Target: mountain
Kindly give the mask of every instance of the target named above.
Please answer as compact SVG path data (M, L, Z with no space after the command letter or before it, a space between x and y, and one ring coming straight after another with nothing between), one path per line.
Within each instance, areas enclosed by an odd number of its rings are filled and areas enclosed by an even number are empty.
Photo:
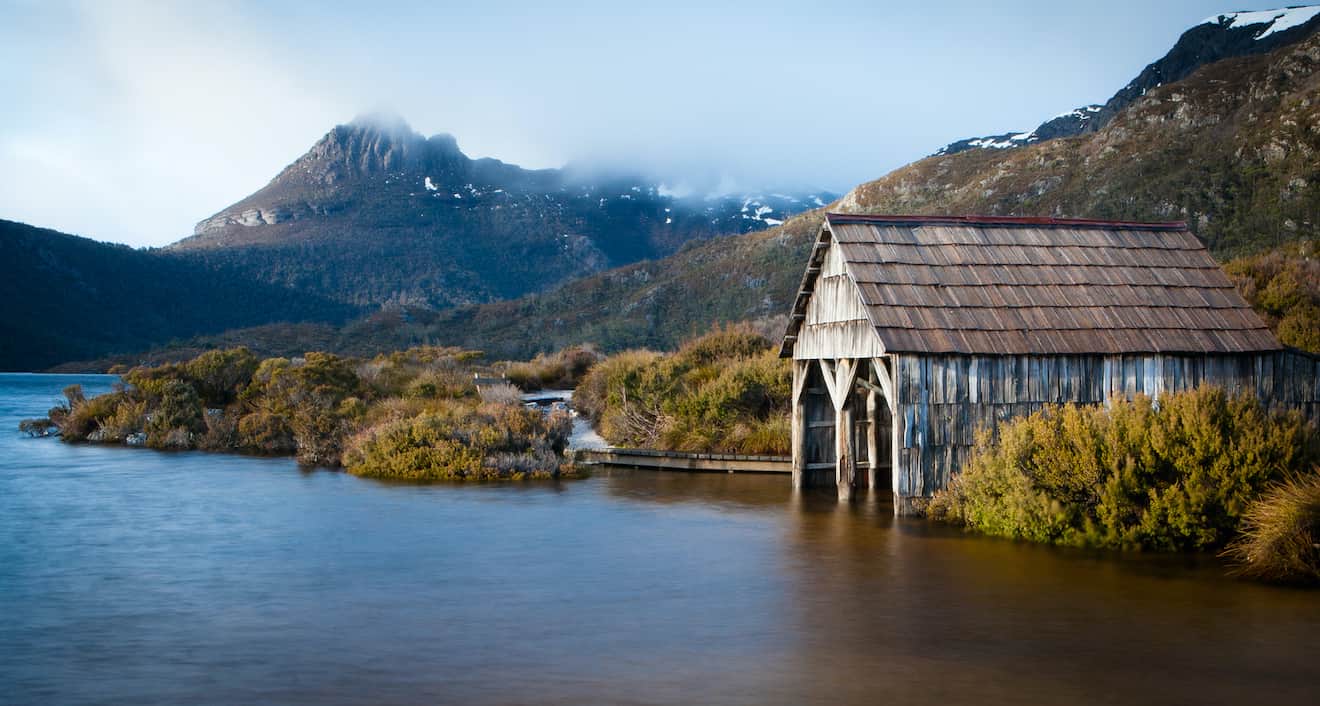
M973 149L1009 149L1063 137L1070 137L1097 131L1105 126L1123 110L1155 88L1184 79L1203 66L1228 58L1269 53L1311 34L1320 26L1320 6L1300 6L1261 11L1224 13L1207 18L1184 33L1165 56L1145 68L1140 74L1102 105L1096 104L1084 106L1047 120L1034 130L958 140L937 151L934 156L946 156Z
M975 150L924 159L856 188L840 201L839 209L861 212L965 213L1088 217L1130 220L1185 220L1218 256L1232 256L1293 240L1317 237L1320 222L1320 92L1320 23L1312 23L1309 36L1265 54L1241 56L1206 65L1183 79L1148 90L1096 131L1005 150Z
M1311 22L1307 34L1293 33L1294 41L1268 53L1240 56L1208 64L1181 79L1148 90L1096 131L999 150L974 150L926 158L852 190L828 209L856 213L973 214L1107 218L1129 220L1185 220L1220 259L1265 250L1283 243L1320 239L1320 36ZM519 357L573 343L593 341L608 349L635 346L667 348L719 321L753 320L773 332L790 306L824 209L817 209L767 231L706 242L659 261L639 263L585 278L540 295L418 316L394 330L409 340L427 340L482 348L498 356Z
M289 320L310 320L338 323L355 313L352 308L311 295L244 279L239 274L120 245L113 245L0 219L0 299L7 304L0 311L0 371L41 369L62 361L139 350L171 340L219 330Z
M782 225L747 234L692 242L671 256L625 265L507 301L435 309L416 305L388 307L341 328L269 326L190 341L190 347L256 341L266 350L295 350L313 340L318 348L360 353L418 343L450 344L485 350L493 357L521 357L573 343L594 342L609 350L638 346L668 348L717 322L749 320L774 333L781 331L824 209L871 213L1040 215L1149 220L1184 219L1221 259L1320 237L1320 37L1313 22L1304 31L1287 34L1294 39L1267 52L1242 55L1203 65L1184 77L1148 89L1096 130L1000 150L971 150L926 158L857 187L833 204L788 218ZM1261 291L1288 287L1267 282L1305 279L1311 275L1278 278L1272 270L1257 277ZM1310 246L1287 251L1314 253ZM1272 316L1287 320L1283 307Z
M448 134L424 138L399 118L374 116L336 127L261 190L197 224L193 235L168 248L176 257L240 270L255 279L356 305L417 304L436 307L509 298L623 264L668 255L689 241L762 229L781 223L787 216L833 199L829 193L776 194L681 198L658 184L633 176L597 176L583 170L528 170L492 159L469 159Z

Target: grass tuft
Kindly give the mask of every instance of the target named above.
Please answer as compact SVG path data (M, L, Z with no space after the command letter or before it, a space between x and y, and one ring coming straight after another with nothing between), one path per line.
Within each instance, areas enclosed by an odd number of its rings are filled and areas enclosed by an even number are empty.
M1320 584L1320 468L1309 473L1291 477L1273 486L1247 509L1243 519L1241 535L1222 554L1235 563L1235 573L1244 577L1279 583L1310 585Z

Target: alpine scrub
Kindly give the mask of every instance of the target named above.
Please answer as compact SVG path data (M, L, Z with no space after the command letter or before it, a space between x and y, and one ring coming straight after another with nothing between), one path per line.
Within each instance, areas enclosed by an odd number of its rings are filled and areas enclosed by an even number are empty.
M1237 536L1252 507L1273 484L1312 466L1317 460L1317 431L1298 414L1269 412L1252 396L1231 396L1215 386L1161 397L1158 406L1148 397L1116 402L1110 407L1058 406L1000 425L994 435L982 432L967 466L935 497L927 510L931 517L961 524L977 532L1038 542L1099 548L1198 551L1221 549Z

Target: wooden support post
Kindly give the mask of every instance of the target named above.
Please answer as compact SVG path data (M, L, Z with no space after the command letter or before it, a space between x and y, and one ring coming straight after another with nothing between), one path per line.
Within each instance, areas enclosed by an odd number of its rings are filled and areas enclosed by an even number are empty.
M840 409L836 410L836 481L838 493L838 498L841 502L851 500L856 469L853 448L853 425L854 417L852 405L847 403Z
M900 474L905 471L901 466L901 453L902 445L901 426L903 422L897 394L899 383L900 357L892 356L887 359L888 371L882 366L878 366L876 370L878 376L885 378L887 373L889 384L887 388L895 393L892 397L888 395L891 413L891 440L890 438L892 493L895 516L903 514L900 496Z
M873 389L868 389L866 400L866 411L868 416L867 437L868 461L868 489L874 491L877 487L878 466L880 465L878 436L879 396Z
M806 434L805 403L805 388L811 362L806 360L794 360L793 364L792 413L791 411L792 487L796 490L802 489L803 485L806 460L805 438Z
M835 433L836 445L836 485L840 501L851 500L856 471L856 461L854 449L854 411L850 400L858 369L857 361L845 358L838 361L830 372L835 373L835 382L831 389L836 415Z

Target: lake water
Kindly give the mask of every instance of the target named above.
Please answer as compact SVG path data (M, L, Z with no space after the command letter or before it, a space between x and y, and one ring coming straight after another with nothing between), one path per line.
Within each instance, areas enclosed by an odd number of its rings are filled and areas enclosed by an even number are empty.
M896 521L882 500L840 506L828 493L795 495L783 476L688 475L606 470L583 482L412 486L365 481L340 472L301 470L291 461L71 445L17 435L17 420L42 414L69 381L107 390L110 377L0 375L0 704L432 704L726 704L881 703L1320 704L1320 594L1227 580L1212 559L1145 556L1119 558L968 537L918 521Z

